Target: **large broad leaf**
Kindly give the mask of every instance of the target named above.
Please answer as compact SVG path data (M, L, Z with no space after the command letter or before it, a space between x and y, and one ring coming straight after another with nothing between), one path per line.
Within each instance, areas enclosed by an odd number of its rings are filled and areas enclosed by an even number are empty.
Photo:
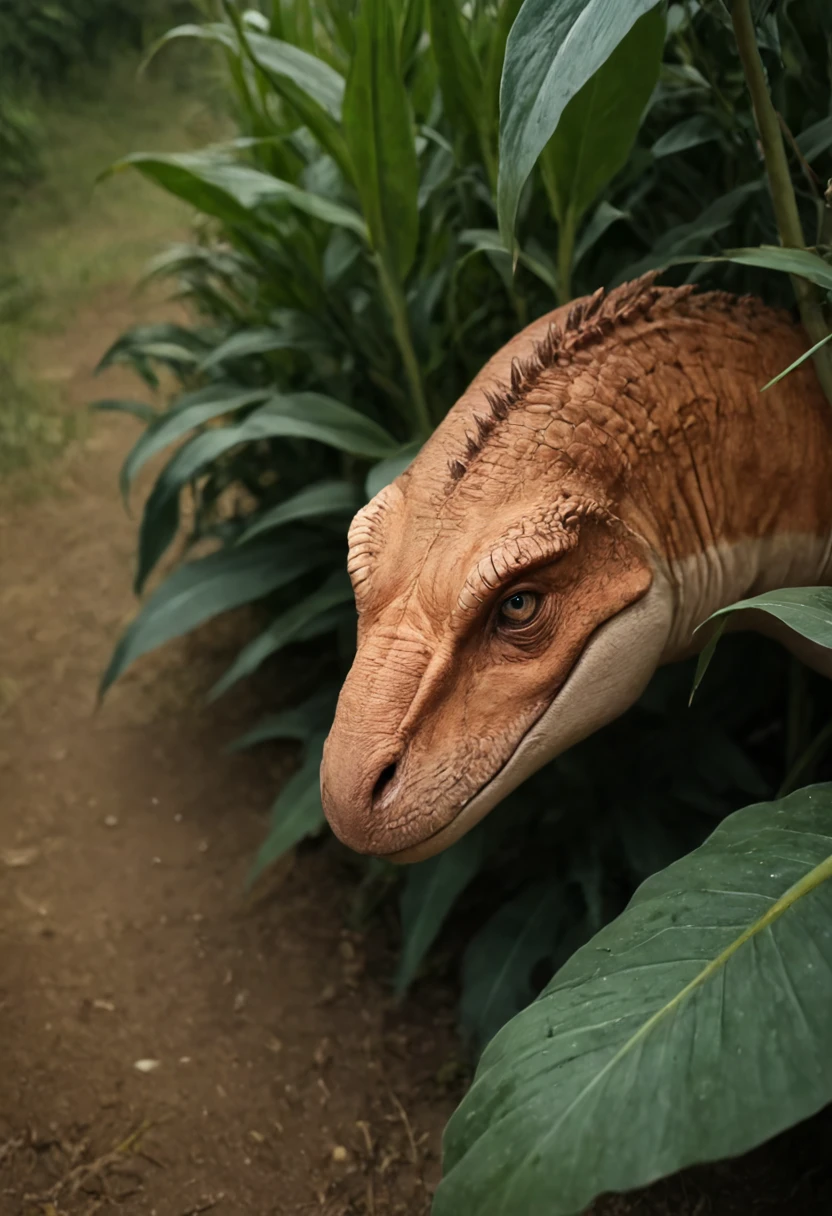
M307 836L319 833L326 823L321 801L320 786L320 769L325 733L319 733L308 742L303 766L286 784L274 804L271 813L271 828L268 836L258 853L248 880L249 886L271 865Z
M398 29L394 5L388 0L361 0L355 24L356 44L346 88L343 111L343 125L355 173L355 181L373 246L399 280L403 281L415 257L418 228L418 206L419 172L409 100L400 69Z
M508 38L501 88L500 166L498 192L499 226L506 244L513 247L515 219L522 189L540 154L555 131L565 108L609 57L641 16L657 7L656 0L631 0L626 5L617 0L565 0L555 5L549 0L525 0Z
M832 1093L832 784L804 789L781 801L747 808L726 819L703 846L643 884L624 913L569 959L539 999L501 1031L485 1051L473 1087L450 1122L445 1139L445 1177L436 1196L434 1216L516 1216L578 1216L598 1194L635 1188L691 1164L740 1154L826 1105Z
M312 569L322 560L320 553L301 548L295 539L281 543L220 552L182 566L169 576L148 601L118 643L101 683L101 695L139 657L170 640L186 633L218 614L259 599Z
M739 601L715 612L703 625L714 621L718 622L717 626L700 655L695 675L692 696L696 691L708 667L731 614L740 611L752 609L773 616L793 631L820 646L832 649L832 587L808 587L804 588L784 588Z
M260 515L242 535L238 543L246 543L255 537L291 522L335 515L353 515L362 505L356 486L348 481L326 480L308 486L291 497Z
M615 48L609 57L566 106L545 152L543 164L559 223L572 231L601 190L624 165L636 136L643 113L658 78L665 35L665 18L663 8L658 6L640 18Z
M353 601L353 591L346 572L338 570L319 588L307 597L303 598L275 619L269 627L242 650L230 668L211 690L210 700L216 700L241 679L251 674L269 657L291 642L314 637L336 626L338 618L333 616L331 609Z
M147 178L206 214L230 224L248 224L260 209L270 204L284 203L322 221L346 228L366 239L366 228L359 215L352 209L246 165L229 160L216 153L198 152L173 154L134 154L117 163L112 173L134 166Z

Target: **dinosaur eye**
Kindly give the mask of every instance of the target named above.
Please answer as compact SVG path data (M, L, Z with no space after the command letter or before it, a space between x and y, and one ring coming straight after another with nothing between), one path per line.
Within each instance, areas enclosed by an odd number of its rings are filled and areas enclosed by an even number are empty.
M503 601L499 609L499 615L502 621L511 626L521 626L529 623L536 614L539 606L540 598L536 593L529 591L517 592Z

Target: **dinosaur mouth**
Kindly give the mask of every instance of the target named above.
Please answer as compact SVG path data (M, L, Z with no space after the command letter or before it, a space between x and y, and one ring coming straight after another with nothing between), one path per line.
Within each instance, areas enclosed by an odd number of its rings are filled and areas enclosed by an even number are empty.
M404 849L382 855L384 860L396 864L410 864L424 860L448 848L464 835L504 798L510 790L501 788L501 779L541 720L549 711L565 685L564 681L530 724L505 761L477 792L470 797L455 813L451 820L415 844ZM526 775L530 775L534 768L530 768ZM521 782L517 780L511 789Z

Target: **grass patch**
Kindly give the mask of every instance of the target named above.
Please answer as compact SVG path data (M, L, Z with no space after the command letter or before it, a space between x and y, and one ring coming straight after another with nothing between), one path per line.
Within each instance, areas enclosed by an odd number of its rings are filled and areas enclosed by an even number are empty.
M222 123L212 103L211 68L202 61L182 63L171 57L140 78L136 56L120 55L103 71L94 72L76 85L71 96L43 103L43 119L46 135L42 175L38 183L13 200L0 221L0 476L52 457L78 429L78 417L69 413L61 389L61 370L42 366L49 338L69 332L80 310L112 285L136 282L149 258L188 227L191 213L186 206L130 174L96 184L97 177L116 159L135 149L182 150L219 138Z

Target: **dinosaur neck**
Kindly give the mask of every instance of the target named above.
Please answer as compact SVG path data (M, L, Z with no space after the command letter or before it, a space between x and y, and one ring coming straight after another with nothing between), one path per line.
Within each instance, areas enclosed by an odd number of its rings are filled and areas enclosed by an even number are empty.
M635 396L651 398L647 411L658 426L648 450L643 444L637 458L619 464L622 491L618 503L622 518L648 541L673 597L673 622L664 657L672 660L698 649L692 633L712 612L738 600L775 588L832 583L832 411L809 364L762 394L759 389L806 350L803 332L772 310L726 298L721 312L713 306L724 299L704 296L687 301L669 325L640 335L629 347L629 355L642 365L643 375L635 384Z
M832 532L830 528L825 536L811 536L804 533L781 533L775 536L741 540L716 546L668 566L663 562L657 574L665 594L673 599L672 624L661 659L662 663L674 661L698 652L704 639L693 637L697 627L719 608L766 591L785 587L832 585ZM769 618L759 618L754 624L794 648L789 633L771 625ZM805 660L816 667L815 659L806 655ZM748 623L738 620L733 622L736 628Z

